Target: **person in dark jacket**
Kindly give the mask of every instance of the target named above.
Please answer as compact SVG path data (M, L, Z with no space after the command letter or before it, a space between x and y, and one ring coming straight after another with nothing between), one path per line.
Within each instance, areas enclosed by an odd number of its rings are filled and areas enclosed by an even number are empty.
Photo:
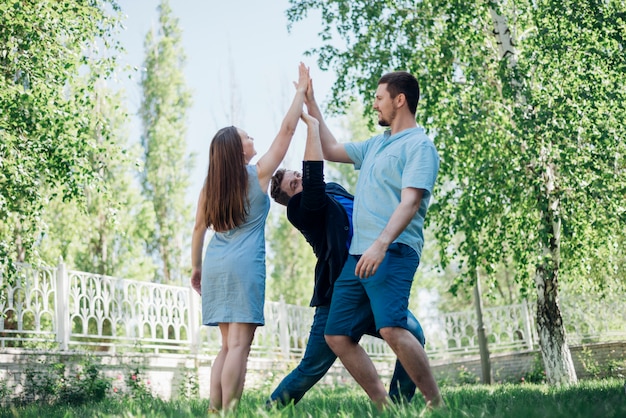
M298 366L283 379L271 395L268 402L284 405L292 401L296 404L311 387L323 377L333 364L337 357L327 344L324 335L335 280L339 275L347 257L352 235L352 208L353 196L337 183L325 183L323 172L324 165L319 136L319 122L308 114L303 113L302 118L307 124L308 131L303 164L302 175L295 171L279 169L271 179L271 196L277 203L287 206L287 218L303 235L314 251L317 261L315 268L315 284L310 306L315 307L315 313L304 355ZM417 387L397 360L390 387L389 395L392 399L410 401ZM351 337L357 342L365 333L381 338L376 331L373 314L371 310L358 313L359 317L354 319L354 332ZM423 346L425 342L422 327L411 312L407 312L409 326L412 333Z

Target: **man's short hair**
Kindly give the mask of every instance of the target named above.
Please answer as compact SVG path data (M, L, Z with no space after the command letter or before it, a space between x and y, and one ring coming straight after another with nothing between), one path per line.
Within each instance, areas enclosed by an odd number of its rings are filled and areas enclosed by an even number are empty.
M282 205L287 206L290 196L282 190L281 186L286 170L284 169L278 169L272 177L271 180L270 194L273 199L278 203Z
M399 94L404 94L408 105L409 110L413 116L416 112L417 105L419 101L420 91L418 80L411 74L405 71L398 71L385 74L379 79L378 84L387 84L387 90L389 93L391 98L393 99Z

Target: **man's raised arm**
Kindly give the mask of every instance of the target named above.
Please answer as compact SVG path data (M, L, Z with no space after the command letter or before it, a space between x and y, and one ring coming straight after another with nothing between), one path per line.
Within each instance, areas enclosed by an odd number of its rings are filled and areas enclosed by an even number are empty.
M326 160L336 162L350 163L354 162L348 157L343 143L339 143L329 129L325 122L321 111L315 99L312 83L310 79L305 96L305 105L306 103L308 113L319 121L319 130L323 155Z

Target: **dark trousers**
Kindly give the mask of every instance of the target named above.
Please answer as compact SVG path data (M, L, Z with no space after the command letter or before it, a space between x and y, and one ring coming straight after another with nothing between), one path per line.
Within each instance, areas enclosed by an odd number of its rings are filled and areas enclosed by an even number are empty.
M285 377L271 395L270 401L284 405L293 400L294 404L298 402L310 388L318 382L327 372L333 364L337 357L327 344L324 337L324 333L330 306L320 306L315 309L314 318L304 355L299 364L290 374ZM397 359L390 386L389 395L396 402L402 399L407 402L411 400L417 388ZM410 311L406 313L408 329L415 337L424 347L425 339L421 325ZM364 333L380 337L373 327L373 317L371 316L362 320L371 322Z

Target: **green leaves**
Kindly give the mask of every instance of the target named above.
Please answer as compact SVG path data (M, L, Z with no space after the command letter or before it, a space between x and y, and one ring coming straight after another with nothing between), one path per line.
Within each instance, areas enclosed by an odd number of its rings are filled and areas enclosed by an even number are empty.
M93 90L96 80L107 73L113 60L105 54L96 53L93 46L102 39L114 45L108 38L117 24L117 17L109 14L108 1L86 4L74 1L62 2L12 2L2 3L3 24L0 28L0 134L2 138L0 149L1 179L0 196L0 217L5 225L0 230L0 265L18 261L30 260L32 245L37 238L36 232L43 227L40 215L50 190L60 191L66 199L83 199L85 186L99 181L98 173L92 173L89 158L95 150L92 138L92 111L94 104Z
M615 262L605 257L595 257L599 248L610 248L623 237L626 177L625 173L626 101L625 6L623 2L558 2L474 3L447 1L397 2L341 1L291 1L288 15L293 23L314 9L322 8L324 45L316 50L321 68L335 68L338 78L333 90L333 110L341 110L350 95L357 95L369 104L379 75L390 70L408 70L417 75L423 92L418 109L418 122L430 130L442 158L435 198L428 215L436 224L442 265L453 259L463 259L466 270L512 262L519 281L528 283L529 267L539 262L538 249L554 240L552 222L560 223L560 258L566 279L590 278L588 266ZM497 25L489 7L506 20L504 30Z

